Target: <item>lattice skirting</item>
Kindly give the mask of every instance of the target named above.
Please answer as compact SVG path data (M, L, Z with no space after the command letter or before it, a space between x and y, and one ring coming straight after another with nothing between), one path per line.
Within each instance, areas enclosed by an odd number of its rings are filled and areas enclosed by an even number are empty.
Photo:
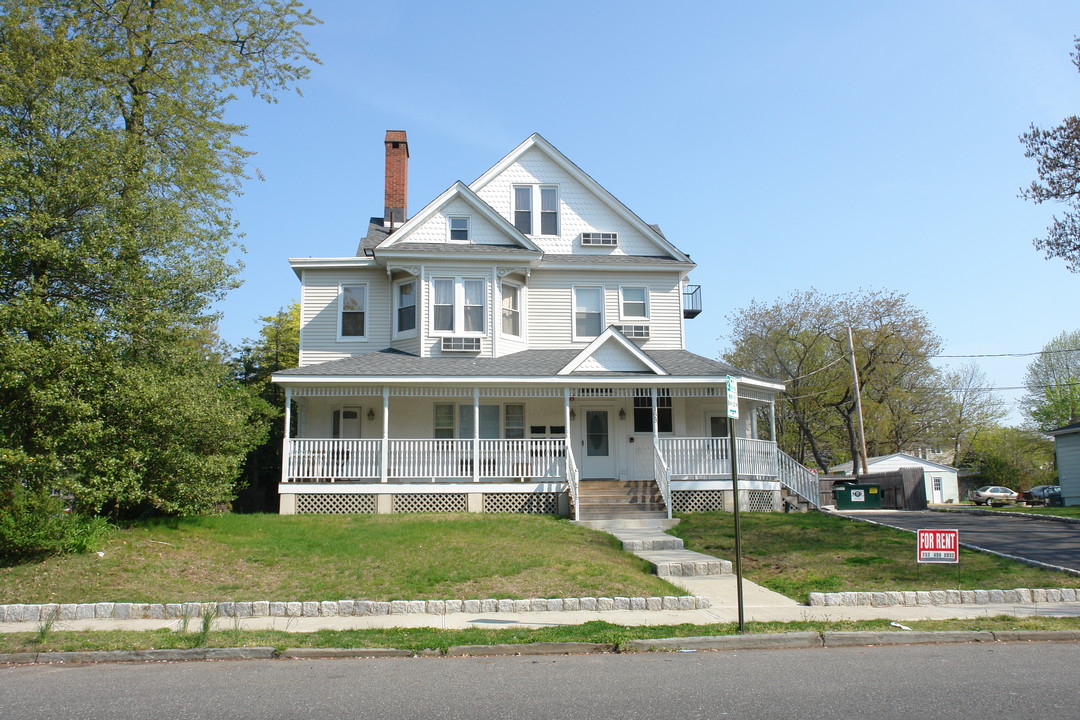
M488 513L501 513L558 514L558 493L546 492L542 493L488 493L483 495L483 512Z
M674 512L684 513L688 512L731 511L730 502L730 491L716 490L674 490L672 494L672 508ZM743 507L752 512L773 512L779 510L779 492L771 490L740 490L744 500Z
M726 509L724 501L724 491L718 490L677 490L672 492L672 510L679 513L692 512L721 511Z
M371 494L297 494L296 499L296 514L345 514L376 513L375 495Z
M467 508L467 495L463 493L448 493L444 494L432 493L422 494L401 494L393 496L392 507L392 512L397 513L424 512L465 512Z

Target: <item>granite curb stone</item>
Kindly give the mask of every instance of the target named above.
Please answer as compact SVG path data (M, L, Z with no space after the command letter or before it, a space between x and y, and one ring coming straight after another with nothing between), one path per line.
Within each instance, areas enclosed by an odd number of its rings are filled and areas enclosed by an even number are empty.
M867 605L876 607L957 605L970 604L1040 604L1064 602L1078 602L1080 595L1075 588L1049 589L1036 589L1018 588L1011 590L992 589L988 590L971 590L862 592L810 593L808 597L810 606L858 606Z
M465 656L549 655L588 654L614 652L616 648L613 644L602 644L582 642L539 642L524 644L466 645L450 646L446 651L446 656Z
M996 639L991 631L826 631L822 633L825 647L863 646L874 645L945 643L972 642L992 642Z
M684 611L710 608L709 597L684 595L660 597L600 597L459 600L368 601L363 600L284 602L273 601L156 603L130 603L0 604L0 623L39 622L55 614L56 620L119 619L164 619L199 618L212 611L219 617L247 618L254 617L323 617L414 614L495 613L574 612L578 611L605 612L620 610L649 611ZM857 600L861 604L871 604L868 600ZM1056 597L1067 597L1062 591Z
M707 636L655 639L632 640L622 643L620 647L625 650L641 652L652 651L765 649L777 649L823 647L821 633L810 631L803 632L750 634L717 636Z

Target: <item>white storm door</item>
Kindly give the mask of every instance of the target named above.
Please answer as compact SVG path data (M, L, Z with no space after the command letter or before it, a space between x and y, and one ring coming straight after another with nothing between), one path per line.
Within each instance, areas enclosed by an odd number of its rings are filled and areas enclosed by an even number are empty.
M581 412L580 462L581 468L581 478L586 479L614 479L616 475L616 465L611 430L611 413L609 408L594 408L582 407Z
M932 477L932 496L933 494L932 503L940 504L944 502L943 489L943 482L941 477Z

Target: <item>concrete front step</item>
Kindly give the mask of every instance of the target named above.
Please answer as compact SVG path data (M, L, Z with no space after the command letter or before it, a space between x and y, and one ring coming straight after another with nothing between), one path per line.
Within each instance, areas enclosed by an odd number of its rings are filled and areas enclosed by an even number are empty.
M732 574L732 562L700 553L680 549L673 550L638 551L634 553L652 564L657 575L663 577L712 576Z
M641 552L664 550L682 550L684 546L683 540L659 531L655 528L613 528L608 531L622 542L623 549L628 552L636 553Z
M614 534L619 531L627 529L651 529L660 532L679 524L680 519L656 518L632 518L622 517L614 519L584 520L572 521L573 524L592 529L604 531Z

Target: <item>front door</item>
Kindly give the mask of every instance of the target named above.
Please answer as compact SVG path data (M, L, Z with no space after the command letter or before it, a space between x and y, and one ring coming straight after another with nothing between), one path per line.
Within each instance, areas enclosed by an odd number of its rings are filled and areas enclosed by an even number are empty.
M614 479L616 475L614 451L611 434L610 410L605 408L582 408L581 446L580 461L582 479Z
M931 502L938 504L940 504L944 502L942 477L932 477L932 498Z

